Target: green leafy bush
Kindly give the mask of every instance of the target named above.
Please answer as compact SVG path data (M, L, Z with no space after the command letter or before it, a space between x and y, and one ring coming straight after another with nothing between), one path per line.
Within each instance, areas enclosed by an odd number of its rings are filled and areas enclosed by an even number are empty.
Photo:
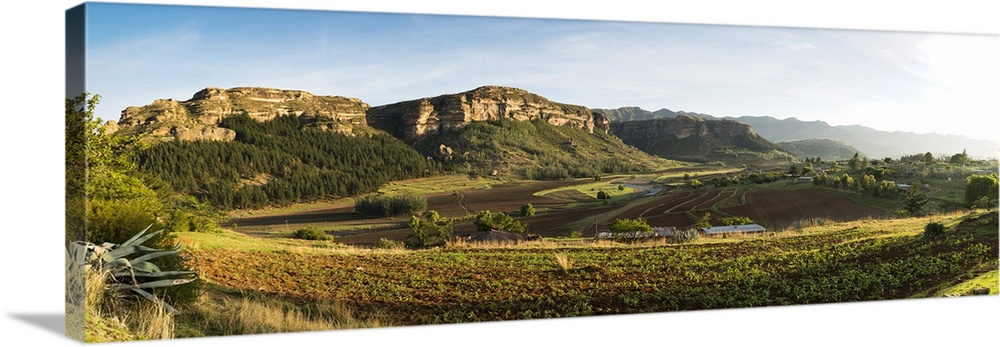
M372 246L377 249L401 249L405 248L405 244L401 242L387 239L385 238L381 238Z
M453 231L452 220L447 218L441 218L436 211L432 210L426 213L423 219L413 215L408 225L412 232L407 238L405 242L405 246L411 248L421 248L437 246L444 246L446 242L450 241L454 238Z
M535 215L536 211L532 204L528 203L530 204L525 204L521 206L520 211L520 215L523 217L529 217Z
M626 218L616 220L611 224L609 226L609 231L614 239L620 241L630 241L650 237L653 233L652 227L642 218L631 219Z
M476 227L477 231L483 231L494 230L518 233L526 232L522 224L505 213L493 213L488 210L484 210L479 212L476 217L474 223Z
M732 216L734 217L726 217L720 218L718 223L725 226L740 225L752 224L755 222L748 217Z
M328 235L323 231L313 226L309 226L304 228L296 230L292 236L298 239L311 240L332 240L332 236Z
M942 235L945 231L945 226L941 223L936 222L932 222L927 224L924 228L924 237L932 237Z

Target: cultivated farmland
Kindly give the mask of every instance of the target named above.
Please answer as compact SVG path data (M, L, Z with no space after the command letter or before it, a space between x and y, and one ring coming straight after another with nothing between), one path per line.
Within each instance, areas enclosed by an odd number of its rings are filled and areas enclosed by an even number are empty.
M182 236L202 277L219 286L297 302L337 302L354 308L380 313L387 325L425 324L632 313L910 298L997 270L996 211L984 214L940 216L934 217L952 228L943 235L931 238L922 236L923 227L931 218L916 218L829 224L793 232L724 239L708 239L689 245L649 244L628 245L603 242L554 243L546 242L516 246L460 246L414 251L367 250L341 246L322 241L267 241L236 234L188 233ZM561 268L554 259L557 253L573 261L570 269ZM975 227L961 227L963 219L975 221Z

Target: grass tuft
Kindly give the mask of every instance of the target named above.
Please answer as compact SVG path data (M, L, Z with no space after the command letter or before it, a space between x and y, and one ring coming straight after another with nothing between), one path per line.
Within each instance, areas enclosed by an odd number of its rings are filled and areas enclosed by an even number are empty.
M568 258L569 257L565 255L560 253L554 253L557 266L564 272L570 271L574 268L574 264L573 260Z

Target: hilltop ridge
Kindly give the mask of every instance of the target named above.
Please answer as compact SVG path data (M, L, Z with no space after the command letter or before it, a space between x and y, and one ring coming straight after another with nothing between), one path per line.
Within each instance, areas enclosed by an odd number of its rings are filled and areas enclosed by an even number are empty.
M255 87L239 87L227 89L208 87L197 92L188 100L159 99L146 106L132 106L122 110L119 122L109 121L108 126L110 130L146 134L148 138L160 140L179 140L183 141L206 140L232 141L236 132L218 126L225 117L236 115L246 115L257 121L267 121L279 116L296 116L313 127L351 135L358 126L366 126L365 112L371 107L359 99L340 96L317 96L305 91Z
M463 127L474 121L510 120L523 121L542 120L552 125L577 127L592 133L595 128L607 130L607 119L600 115L596 115L587 107L554 102L538 95L519 88L488 85L464 92L423 98L374 107L368 110L367 115L368 124L375 128L383 130L406 141L412 141L430 134L439 134Z

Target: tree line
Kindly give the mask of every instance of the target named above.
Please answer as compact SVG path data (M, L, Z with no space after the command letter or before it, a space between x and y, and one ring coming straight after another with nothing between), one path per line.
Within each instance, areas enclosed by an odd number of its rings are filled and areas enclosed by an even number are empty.
M236 138L233 142L205 141L182 142L178 141L157 144L139 152L137 158L140 169L166 182L174 191L191 194L221 209L253 208L326 198L346 197L374 191L389 181L418 177L429 174L433 166L412 148L399 140L386 134L375 134L368 136L352 136L309 128L296 117L288 116L277 117L269 121L258 122L243 114L224 119L219 126L236 131Z

